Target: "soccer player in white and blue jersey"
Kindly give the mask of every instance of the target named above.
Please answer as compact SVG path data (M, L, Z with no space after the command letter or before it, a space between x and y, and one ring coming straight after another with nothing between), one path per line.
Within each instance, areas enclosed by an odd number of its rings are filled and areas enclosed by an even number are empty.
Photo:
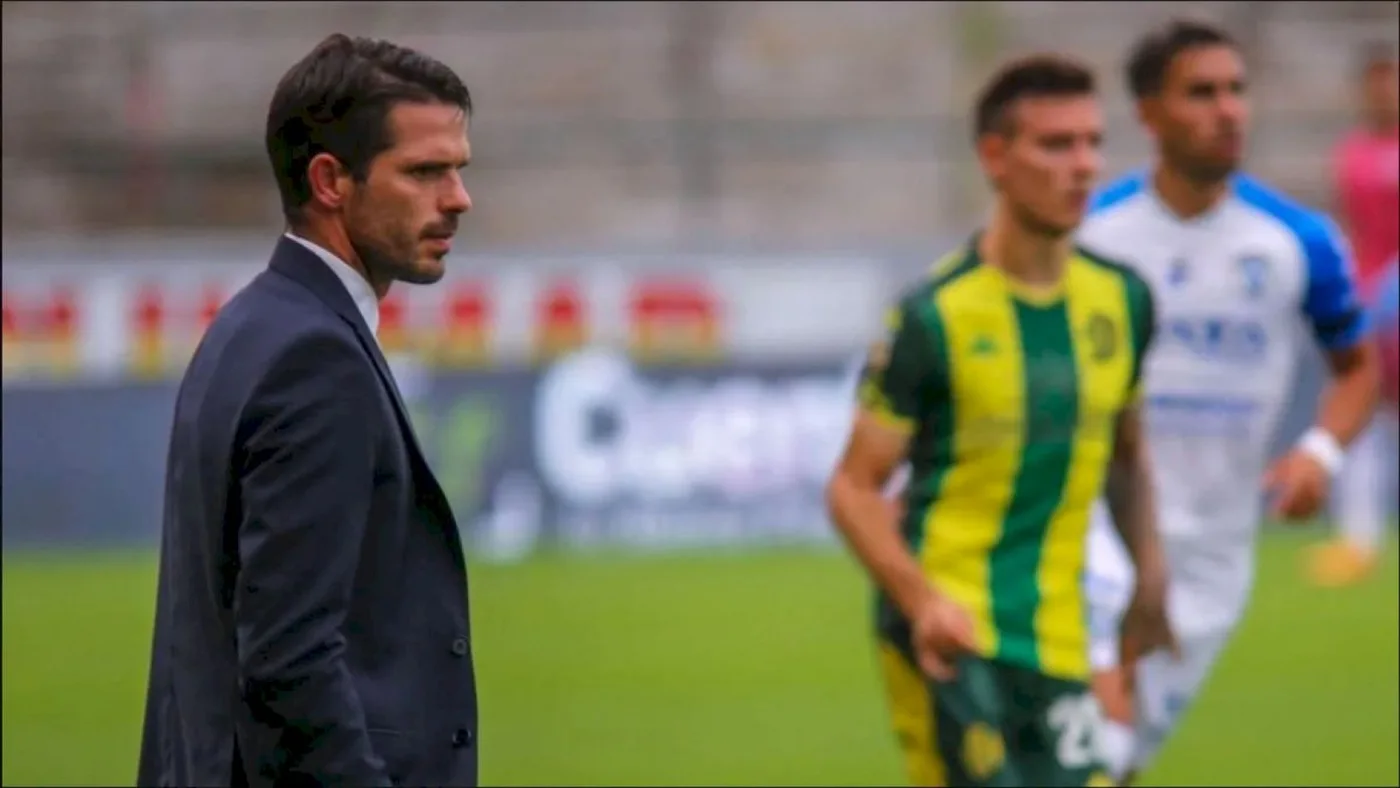
M1169 612L1181 653L1134 655L1130 632L1116 639L1117 621L1131 602L1132 572L1107 516L1125 504L1110 486L1091 539L1086 578L1094 629L1095 689L1110 720L1101 742L1116 778L1126 784L1152 757L1200 688L1241 617L1252 587L1255 540L1266 492L1275 516L1301 521L1319 512L1346 446L1368 422L1377 397L1377 363L1350 268L1349 252L1330 220L1238 170L1249 111L1243 62L1234 41L1224 32L1196 23L1175 23L1139 42L1126 69L1140 118L1155 142L1156 166L1108 184L1096 198L1079 237L1084 247L1132 266L1155 291L1158 339L1145 364L1145 389L1148 436L1169 576ZM1300 317L1327 358L1333 376L1312 426L1293 449L1270 464L1268 452L1299 359Z

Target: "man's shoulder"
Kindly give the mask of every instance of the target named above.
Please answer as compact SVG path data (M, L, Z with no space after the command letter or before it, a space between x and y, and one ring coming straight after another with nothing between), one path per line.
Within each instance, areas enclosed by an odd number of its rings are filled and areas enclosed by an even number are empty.
M1074 250L1076 261L1091 268L1102 272L1122 282L1125 292L1130 300L1150 299L1151 289L1147 281L1137 269L1127 262L1105 253L1094 247L1081 243L1077 243Z
M218 370L249 373L268 368L286 359L305 359L307 363L314 365L330 360L317 357L337 348L355 350L358 342L352 327L303 289L270 271L263 271L227 302L210 324L200 344L193 367L203 357L221 362L217 365Z
M897 309L906 316L927 316L932 314L938 293L944 288L955 282L975 268L978 263L970 242L954 248L937 258L919 278L902 289L898 294Z
M1385 143L1363 128L1358 127L1350 130L1339 138L1332 149L1335 166L1346 167L1349 163L1374 156L1384 147Z
M293 342L304 335L329 332L353 341L353 328L309 290L272 270L264 270L232 297L211 324L211 330L222 323L226 329L248 334L260 340L278 342Z
M1232 181L1231 197L1245 211L1274 225L1296 241L1310 260L1320 253L1336 251L1343 243L1336 225L1326 213L1302 203L1280 189L1253 176L1241 174Z
M1102 270L1122 279L1141 281L1141 277L1131 264L1124 260L1082 242L1077 242L1074 247L1074 255L1077 260L1088 265L1093 268Z

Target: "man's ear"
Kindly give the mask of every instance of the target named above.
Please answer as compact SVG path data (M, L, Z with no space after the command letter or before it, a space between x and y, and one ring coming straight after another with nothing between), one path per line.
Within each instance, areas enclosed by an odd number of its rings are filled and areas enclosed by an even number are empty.
M352 179L348 170L331 154L323 152L314 156L308 164L308 183L311 200L327 208L336 209L342 207L350 192Z
M990 131L981 135L977 140L976 147L981 164L985 174L989 181L994 184L1000 182L1006 168L1006 154L1009 144L1009 139L1005 134L999 131Z
M1153 127L1159 107L1157 100L1153 97L1144 97L1135 101L1135 111L1139 123L1146 127Z

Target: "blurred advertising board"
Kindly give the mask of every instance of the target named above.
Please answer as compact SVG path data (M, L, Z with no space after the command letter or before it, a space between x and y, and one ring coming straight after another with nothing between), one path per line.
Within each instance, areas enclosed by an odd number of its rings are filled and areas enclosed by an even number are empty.
M383 307L381 336L427 449L474 552L518 556L542 546L667 548L831 540L819 493L849 423L856 360L880 326L886 299L920 264L877 255L673 255L648 262L633 255L576 254L539 257L464 257L435 288L400 287ZM187 254L165 247L159 262L115 249L34 259L7 249L4 274L3 545L152 544L159 529L164 456L176 379L214 310L260 270L243 262L266 254L265 247L205 245ZM1280 450L1309 424L1325 374L1316 353L1307 353L1276 442Z
M518 558L542 547L666 549L764 544L827 543L833 538L820 493L848 429L859 354L793 362L722 362L682 365L641 364L622 350L592 345L542 365L443 372L403 358L395 368L430 460L451 500L470 550L481 557ZM33 545L152 544L159 531L164 455L174 392L171 382L92 386L12 387L4 397L3 467L5 548Z
M682 365L641 363L620 349L591 345L543 364L442 371L402 355L393 363L428 457L448 495L470 550L478 557L514 559L548 547L578 550L609 548L656 550L771 544L827 544L833 540L820 493L849 427L860 352L794 361L720 361ZM174 382L8 386L3 396L3 548L34 546L154 545L159 529L165 452L174 395ZM1304 375L1301 392L1286 415L1276 451L1310 422L1320 377Z
M595 347L565 357L541 370L497 377L494 386L481 386L466 377L438 380L431 393L416 398L416 419L435 456L437 471L478 551L504 557L550 542L569 548L617 546L658 549L764 543L825 542L831 537L820 494L849 426L858 358L799 364L727 364L685 369L638 366L624 354Z
M650 363L707 363L722 359L820 358L861 346L871 337L892 287L888 260L872 255L724 255L672 254L650 257L584 253L541 257L454 256L445 280L432 287L396 286L381 305L380 340L387 353L408 356L441 372L542 363L590 343L625 348L632 357ZM7 251L3 275L4 383L154 381L176 378L220 306L262 269L245 261L266 257L266 248L253 248L213 253L163 251L172 258L156 264L93 251L47 259Z

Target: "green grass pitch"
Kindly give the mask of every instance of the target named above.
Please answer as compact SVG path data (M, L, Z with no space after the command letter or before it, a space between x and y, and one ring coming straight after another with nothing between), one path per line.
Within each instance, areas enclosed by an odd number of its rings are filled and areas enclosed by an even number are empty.
M849 559L831 550L660 557L546 557L511 566L476 566L473 572L473 608L482 711L482 780L489 785L898 785L904 782L886 721L869 642L866 587ZM1394 785L1398 784L1397 555L1392 547L1376 580L1362 587L1330 592L1313 590L1297 574L1303 535L1272 534L1263 543L1258 587L1249 617L1200 701L1145 781L1150 784ZM155 578L150 557L6 555L3 578L3 784L131 784L135 771Z

